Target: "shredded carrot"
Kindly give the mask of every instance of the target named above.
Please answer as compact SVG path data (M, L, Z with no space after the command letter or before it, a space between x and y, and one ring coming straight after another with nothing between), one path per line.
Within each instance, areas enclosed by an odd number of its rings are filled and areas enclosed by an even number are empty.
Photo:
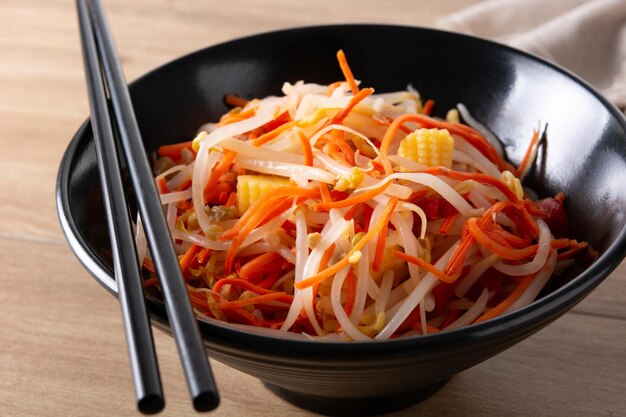
M234 190L233 192L231 192L225 205L225 206L229 207L233 207L236 205L237 201L237 194Z
M191 187L192 183L192 179L190 177L182 182L176 187L176 191L183 191Z
M239 277L248 281L253 281L257 278L262 276L276 269L276 262L282 258L277 252L267 252L256 257L252 260L246 263L239 271Z
M516 176L519 177L523 174L527 167L530 162L530 159L534 151L534 149L539 141L540 136L538 130L533 130L533 135L530 142L526 152L515 173Z
M203 248L198 254L196 259L200 265L204 265L206 262L208 257L211 253L211 250L207 248Z
M225 150L224 155L221 161L214 166L211 172L211 175L206 185L204 190L205 196L205 201L207 200L206 195L211 192L216 185L219 181L221 177L225 174L236 157L237 153L229 150Z
M586 242L580 242L572 241L572 246L568 250L558 254L557 256L557 260L562 260L570 258L576 255L588 247L588 243ZM552 247L554 248L554 244Z
M258 286L267 289L271 288L276 282L279 278L281 274L281 270L275 268L274 270L267 275L265 279L258 284Z
M349 66L345 55L342 49L337 52L337 58L342 72L351 89L351 90L354 95L358 94L359 90L358 86L351 70Z
M407 254L398 250L393 253L399 258L415 265L431 273L437 277L441 281L447 283L452 283L456 281L460 275L460 272L452 276L447 275L445 272L438 269L433 265L420 258L413 256Z
M444 275L451 277L456 276L461 273L467 256L470 250L475 242L472 236L468 231L466 225L464 225L461 236L460 244L454 253L444 271Z
M248 100L234 94L226 94L224 98L224 102L228 105L232 107L239 107L243 108L248 102Z
M388 223L385 223L381 229L377 239L374 257L372 265L372 270L375 272L380 272L380 268L381 268L386 246L386 241L388 229Z
M157 154L161 157L169 157L175 159L179 158L183 149L187 149L193 153L193 141L188 141L179 143L160 146L157 151Z
M354 166L355 164L355 152L346 141L328 133L326 133L319 138L318 144L325 141L330 142L336 145L341 151L343 155L345 160L349 165Z
M353 219L361 207L359 206L361 205L354 205L345 213L344 218L344 219L349 221L349 220Z
M314 209L320 211L325 210L329 210L332 208L340 208L347 207L367 201L380 194L384 192L388 187L392 183L387 182L382 185L378 187L359 193L355 196L351 196L345 199L326 203L326 202L317 203L313 205Z
M460 215L460 213L456 213L451 215L446 217L446 218L442 223L439 229L439 233L442 235L446 235L448 234L451 227L454 223L454 222Z
M298 137L300 140L303 150L305 161L304 160L304 165L311 166L313 166L313 154L311 145L309 140L306 136L302 131L298 131Z
M273 293L274 291L261 287L243 279L230 277L226 277L218 280L213 287L213 291L219 293L222 288L226 285L232 285L261 295Z
M186 252L181 258L179 262L181 270L185 275L190 265L198 254L202 248L202 247L196 244L192 244Z
M324 252L320 261L320 264L318 272L327 268L329 263L330 259L335 251L336 245L335 243L331 243L331 244Z
M303 189L298 187L280 187L269 192L263 197L256 201L244 214L232 228L220 237L225 240L225 236L234 236L226 255L224 271L228 275L232 269L235 256L239 248L249 234L267 215L266 209L278 199L282 199L296 196L300 196L310 198L318 197L318 190Z
M220 183L216 185L211 189L210 189L205 193L204 198L206 203L212 203L215 199L220 200L220 196L224 193L229 193L233 191L234 187L232 184L224 182L225 183Z
M165 194L169 192L166 181L164 177L160 177L157 183L160 194Z
M274 292L270 293L239 300L231 301L227 301L218 303L219 308L223 310L238 308L250 305L269 302L274 301L281 301L287 303L291 303L294 297L283 292Z
M500 315L514 303L524 292L529 286L535 278L536 274L533 274L524 276L518 285L508 297L497 305L476 319L473 323L479 323L498 316Z
M422 110L422 113L428 116L432 115L431 114L435 103L434 100L430 99L428 99L425 103Z
M297 125L299 123L296 121L291 121L285 123L266 133L251 141L254 146L258 147L269 142L279 136L280 134Z
M218 124L219 126L223 126L244 120L248 119L256 115L257 108L255 107L242 111L230 112L223 116Z
M295 287L301 290L303 289L324 281L335 274L342 269L350 264L350 258L358 251L381 230L384 225L388 223L391 216L398 202L398 198L394 196L390 200L388 204L383 211L380 218L377 222L354 246L345 257L333 265L323 270L317 274L309 278L303 280L295 284Z
M370 88L365 88L359 92L351 99L346 107L341 110L331 119L323 126L334 124L341 124L353 109L363 100L374 92L374 89Z
M321 182L319 184L319 188L322 201L323 202L327 203L332 201L328 187L329 186L325 183Z
M528 246L528 247L520 249L516 249L505 247L497 243L484 232L478 224L478 220L475 218L471 218L467 220L467 227L473 238L481 245L493 253L505 259L514 260L521 260L535 255L537 251L537 245Z
M289 187L281 187L273 189L254 202L244 213L233 227L223 233L220 237L221 240L226 240L231 239L239 233L244 226L250 223L250 219L259 214L263 214L264 209L275 203L277 198L293 196L301 196L311 198L316 198L319 194L318 190L305 189L298 187L287 186Z

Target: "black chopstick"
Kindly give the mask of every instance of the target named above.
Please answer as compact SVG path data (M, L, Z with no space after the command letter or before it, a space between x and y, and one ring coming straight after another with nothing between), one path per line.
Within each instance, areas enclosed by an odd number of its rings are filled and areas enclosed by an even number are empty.
M113 108L119 139L127 165L149 247L162 290L172 332L176 341L183 368L194 407L198 411L210 411L219 405L219 397L200 334L192 309L167 224L163 215L161 202L143 144L126 83L102 6L99 0L93 0L91 14L97 48Z
M142 282L129 214L122 181L104 86L88 11L85 2L78 0L77 4L85 69L92 116L91 119L95 142L102 190L112 249L114 268L125 330L131 370L135 388L138 410L149 415L158 412L164 408L164 401L149 319L146 309Z

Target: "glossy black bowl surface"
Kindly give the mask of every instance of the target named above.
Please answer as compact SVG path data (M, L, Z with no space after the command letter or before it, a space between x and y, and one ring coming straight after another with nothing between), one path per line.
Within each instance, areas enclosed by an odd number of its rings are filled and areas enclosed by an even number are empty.
M441 115L461 101L478 120L488 126L504 143L507 156L514 164L520 161L533 131L540 121L548 124L549 140L527 182L543 197L562 191L567 195L566 208L573 238L589 241L599 253L599 259L577 277L525 308L484 323L440 334L378 342L326 343L256 335L219 323L200 321L201 332L212 357L276 386L301 394L335 398L364 398L406 393L437 383L506 349L559 317L586 296L620 263L626 251L626 124L621 114L586 84L561 69L516 50L466 36L421 28L367 25L350 25L302 28L259 35L209 47L158 68L131 84L131 93L147 151L152 153L158 146L191 137L201 124L218 119L227 109L223 101L224 93L236 93L247 98L280 94L282 83L300 80L326 84L342 78L335 56L337 49L345 50L357 79L381 92L405 89L410 83L424 97L436 100L435 113ZM117 292L108 255L109 248L90 124L85 123L70 143L60 168L57 187L59 218L70 245L87 270L110 292ZM163 305L157 300L149 298L149 310L155 324L167 332L168 325Z

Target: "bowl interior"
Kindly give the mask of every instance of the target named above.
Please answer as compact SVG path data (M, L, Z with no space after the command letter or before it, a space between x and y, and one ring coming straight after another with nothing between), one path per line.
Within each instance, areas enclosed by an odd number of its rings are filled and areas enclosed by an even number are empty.
M503 142L508 159L515 164L521 160L534 129L541 123L548 123L548 143L540 151L537 164L526 182L543 197L562 191L567 195L566 206L572 237L589 242L602 255L593 266L567 286L550 295L542 308L548 309L554 317L569 308L603 279L621 260L626 249L624 230L626 219L626 126L619 112L583 83L562 70L513 49L465 36L418 28L364 25L305 28L259 35L211 47L174 61L146 75L132 84L131 93L147 151L151 152L161 145L191 138L201 124L216 120L228 110L223 101L225 93L235 93L247 98L278 95L284 82L306 81L326 84L343 78L334 56L339 48L345 51L357 79L380 92L402 90L411 84L423 97L435 99L435 114L441 116L458 103L463 103L477 120L490 128ZM111 278L110 251L90 126L86 124L77 134L66 155L58 186L60 211L70 243L85 253L81 259L97 278L105 271ZM152 303L152 314L164 317L163 307Z

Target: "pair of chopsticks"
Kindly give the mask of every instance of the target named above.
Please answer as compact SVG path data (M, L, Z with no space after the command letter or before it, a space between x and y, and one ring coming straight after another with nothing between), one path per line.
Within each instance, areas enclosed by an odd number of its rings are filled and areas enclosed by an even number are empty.
M99 171L113 255L114 268L125 329L132 374L136 393L138 410L146 414L159 412L165 405L149 319L146 309L141 275L122 178L118 150L119 143L127 165L149 247L162 290L172 332L175 338L194 408L198 411L209 411L218 406L219 398L206 353L188 297L185 285L162 209L160 200L141 138L128 90L103 8L99 0L77 0L81 40L91 112L91 119L99 165ZM110 117L109 108L113 110L114 120Z

